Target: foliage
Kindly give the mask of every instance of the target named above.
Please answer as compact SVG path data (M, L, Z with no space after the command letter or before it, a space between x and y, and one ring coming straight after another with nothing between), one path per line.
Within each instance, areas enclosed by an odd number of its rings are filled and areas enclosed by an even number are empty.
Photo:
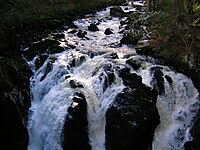
M151 24L148 29L151 34L151 43L155 48L156 55L158 55L166 59L169 59L175 62L183 63L188 64L189 67L194 69L195 68L200 67L198 61L195 62L194 59L195 54L199 53L199 49L195 47L200 47L199 40L200 34L199 30L200 24L200 4L195 0L161 0L156 11L149 20ZM171 57L175 55L177 57Z
M199 26L200 28L200 4L196 3L194 3L193 6L193 12L195 13L196 17L192 24L194 26Z

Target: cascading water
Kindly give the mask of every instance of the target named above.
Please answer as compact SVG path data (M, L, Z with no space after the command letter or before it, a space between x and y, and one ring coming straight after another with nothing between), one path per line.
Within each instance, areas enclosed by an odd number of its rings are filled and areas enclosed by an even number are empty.
M191 139L189 132L192 126L192 120L199 106L199 94L190 80L185 76L176 72L165 66L160 66L152 59L137 55L133 47L128 47L124 45L121 47L117 46L122 36L119 32L120 18L109 16L109 8L106 9L94 15L87 15L86 18L75 21L74 23L80 30L88 32L84 38L79 38L70 32L72 29L68 29L64 32L66 41L71 42L71 44L76 45L76 49L69 50L59 53L50 55L43 65L37 71L34 65L37 55L33 60L28 62L33 70L34 74L31 78L31 87L32 99L28 124L29 134L29 150L62 150L62 131L69 106L72 104L72 99L75 92L80 92L84 94L87 102L87 113L89 138L91 146L93 150L105 150L105 128L106 122L105 115L107 110L115 99L115 98L125 87L121 79L118 75L118 69L126 66L132 68L125 63L128 58L140 61L142 65L137 71L132 69L131 71L141 76L144 84L154 88L155 83L152 71L154 67L160 67L164 75L168 75L172 80L172 84L164 77L164 92L160 94L157 101L157 105L161 119L161 124L157 127L152 147L153 150L167 150L171 149L176 150L183 149L183 144L187 141ZM86 30L90 23L98 23L99 31L93 32ZM109 82L110 79L106 71L106 67L114 73L114 82ZM108 26L114 34L106 35L103 33ZM81 85L73 88L69 81L75 81ZM113 53L117 54L119 58L113 59L110 58ZM61 46L65 47L65 42L61 42ZM109 83L105 88L105 82Z

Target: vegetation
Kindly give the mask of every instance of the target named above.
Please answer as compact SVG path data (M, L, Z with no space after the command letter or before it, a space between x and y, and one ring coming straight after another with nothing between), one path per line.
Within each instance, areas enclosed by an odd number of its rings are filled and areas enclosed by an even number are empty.
M183 68L185 65L191 69L196 71L200 71L200 59L197 57L200 53L200 34L199 30L200 22L200 6L199 0L148 0L149 6L148 4L148 9L149 13L154 13L153 17L150 18L151 25L149 29L152 38L150 42L155 48L155 54L177 64L183 64Z

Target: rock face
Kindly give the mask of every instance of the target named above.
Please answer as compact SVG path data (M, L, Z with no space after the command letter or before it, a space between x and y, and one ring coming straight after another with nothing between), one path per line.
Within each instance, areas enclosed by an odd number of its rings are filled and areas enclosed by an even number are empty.
M120 93L117 96L111 107L108 110L106 114L106 149L113 150L119 149L128 150L138 149L142 150L146 150L151 147L155 129L160 122L159 117L158 111L155 104L157 96L157 92L146 86L141 82L141 77L135 74L131 74L127 68L126 68L121 71L121 77L123 81L127 87Z
M68 115L67 115L63 131L64 134L63 149L72 150L90 150L91 148L90 143L89 145L89 140L87 132L88 128L87 127L88 124L87 119L87 108L85 96L81 93L75 93L75 95L73 99L72 99L73 101L71 105L68 109Z
M190 132L193 138L193 140L191 141L186 142L184 146L185 146L185 150L199 150L200 148L200 143L199 145L200 141L200 129L199 131L200 127L200 110L195 118L195 122L194 125L191 130Z
M25 150L27 149L28 141L28 131L27 133L26 123L28 115L28 109L30 105L29 88L29 78L31 73L27 65L24 61L17 58L0 57L0 88L1 94L0 92L1 97L0 104L0 114L1 126L0 130L1 134L0 133L1 139L1 147L5 147L6 149Z
M125 17L126 15L126 14L120 6L117 6L110 8L110 15L116 17Z

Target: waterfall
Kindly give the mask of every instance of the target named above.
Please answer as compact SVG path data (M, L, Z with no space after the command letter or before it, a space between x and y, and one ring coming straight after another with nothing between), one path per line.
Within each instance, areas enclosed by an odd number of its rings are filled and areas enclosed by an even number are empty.
M157 65L155 59L137 55L133 47L124 45L117 47L122 36L119 32L120 18L109 16L109 7L107 9L99 12L94 15L86 15L85 18L74 21L74 24L77 25L79 30L87 31L86 37L80 38L69 32L73 30L69 27L64 31L65 39L71 44L76 45L76 49L72 49L56 54L51 54L42 66L38 70L34 65L37 55L33 60L28 62L33 70L34 74L31 78L31 92L32 100L29 112L28 131L29 129L29 143L28 150L62 150L62 132L68 108L71 106L74 93L79 92L83 93L86 99L87 105L88 135L92 150L105 150L105 132L106 120L105 115L107 110L112 104L116 97L125 87L121 79L118 75L119 68L128 67L135 73L142 76L142 82L147 85L153 88L155 84L155 80L152 72L152 68L159 67L165 76L169 76L173 82L171 84L164 76L164 92L158 96L157 105L161 121L160 125L156 128L154 140L152 146L152 150L179 150L183 149L183 144L192 139L189 132L192 126L192 120L196 113L199 107L199 95L191 80L182 74L178 73L166 66ZM141 62L141 66L138 70L134 70L125 62L130 58ZM94 32L90 31L86 28L92 23L97 23L99 31ZM113 73L113 82L109 82L109 77L106 71L106 68ZM73 88L70 83L72 80L80 83L81 87ZM115 34L107 35L104 34L105 29L109 27ZM115 52L119 58L111 60L110 56ZM60 45L64 47L65 43L60 40ZM105 82L110 83L105 87ZM135 9L129 8L131 11ZM94 53L92 57L90 53Z
M194 86L191 80L182 74L172 71L169 67L163 66L158 66L164 68L162 69L164 76L173 77L171 83L164 77L164 83L165 87L164 93L158 96L157 103L157 107L159 112L161 123L157 128L155 132L155 136L152 145L152 150L167 150L171 149L176 150L180 150L184 149L184 143L187 141L193 140L189 133L192 126L193 117L197 114L199 107L199 94L197 90ZM153 86L152 83L153 78L150 71L152 67L159 67L156 65L151 65L141 71L144 81L147 85Z

